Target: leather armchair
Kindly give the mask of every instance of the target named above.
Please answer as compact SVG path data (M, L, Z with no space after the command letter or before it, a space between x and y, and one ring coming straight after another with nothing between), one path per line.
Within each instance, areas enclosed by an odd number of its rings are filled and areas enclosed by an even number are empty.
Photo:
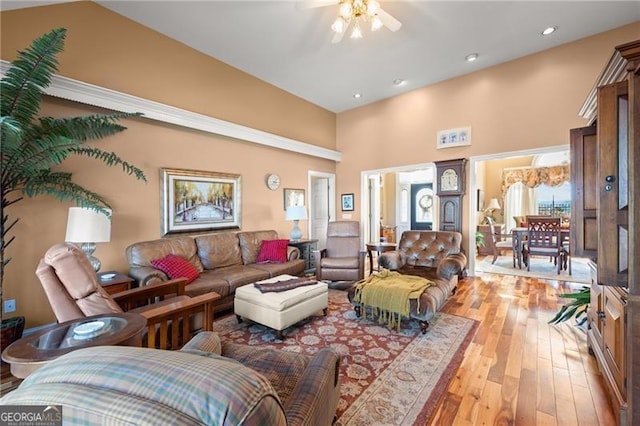
M314 251L316 270L316 277L319 280L338 281L358 281L364 278L364 268L366 251L362 250L362 245L360 237L360 224L356 221L339 221L328 223L326 246L324 250Z
M221 297L215 293L204 294L193 298L184 295L186 279L179 279L137 288L112 295L108 294L99 283L96 274L86 256L77 246L62 242L50 248L40 262L36 272L58 321L62 322L94 315L125 312L139 313L147 319L147 330L146 345L153 348L166 349L178 349L181 342L187 341L189 332L201 327L208 331L212 330L213 314L213 302ZM182 324L182 326L170 326L170 324Z

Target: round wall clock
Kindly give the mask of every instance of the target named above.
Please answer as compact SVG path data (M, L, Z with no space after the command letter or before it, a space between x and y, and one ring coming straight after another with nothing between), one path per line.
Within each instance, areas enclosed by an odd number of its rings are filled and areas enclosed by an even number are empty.
M275 174L270 174L267 176L266 183L267 187L271 190L275 190L279 188L280 184L280 179L279 175Z

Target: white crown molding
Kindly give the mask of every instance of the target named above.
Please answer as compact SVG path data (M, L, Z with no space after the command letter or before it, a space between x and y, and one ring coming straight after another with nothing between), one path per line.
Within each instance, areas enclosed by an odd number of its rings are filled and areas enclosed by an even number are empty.
M226 121L124 93L54 74L51 85L44 91L47 95L121 112L142 112L146 118L206 132L225 136L298 153L335 161L341 161L343 155L338 151L332 150ZM8 61L0 60L0 70L3 77L10 66Z
M627 74L626 70L625 70L627 62L621 55L619 51L615 50L589 93L578 114L582 117L588 120L589 125L593 124L596 118L597 110L597 89L601 86L619 82L625 79Z

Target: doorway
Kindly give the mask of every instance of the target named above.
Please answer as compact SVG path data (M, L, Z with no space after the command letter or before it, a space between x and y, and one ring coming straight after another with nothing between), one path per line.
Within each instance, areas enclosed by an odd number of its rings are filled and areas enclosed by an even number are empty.
M417 226L424 227L419 229L427 229L427 225L433 227L437 219L433 205L426 216L423 212L418 199L414 204L411 192L412 185L425 185L426 192L420 192L420 198L430 195L432 203L435 201L433 197L433 184L435 176L435 168L433 163L420 164L384 169L365 171L361 173L362 195L362 201L361 228L362 234L369 241L380 241L380 227L389 227L395 229L395 242L399 240L403 232L410 229L417 229L412 227L412 217L417 220ZM427 208L429 203L425 197L422 204ZM419 210L418 215L413 215L417 208Z
M411 230L433 230L433 206L434 202L433 185L432 183L421 183L419 184L411 184L411 203L410 207L411 211Z
M569 149L569 145L561 145L551 147L511 152L500 153L469 158L469 188L467 192L469 198L469 206L475 206L469 209L468 220L469 225L466 232L467 252L475 255L468 256L468 275L474 275L476 270L476 241L473 237L483 222L485 214L489 213L505 232L512 228L515 224L512 210L510 204L506 203L502 193L502 170L529 167L540 167L546 164L537 164L537 159L548 154L554 154L549 156L555 158L566 158L568 162L568 157L562 157ZM500 209L487 211L489 202L493 197L499 201ZM480 193L484 199L484 205L479 205L479 198Z
M308 176L309 200L309 210L308 231L309 239L318 239L317 248L321 249L325 248L328 223L336 218L335 202L335 174L322 172L309 171Z

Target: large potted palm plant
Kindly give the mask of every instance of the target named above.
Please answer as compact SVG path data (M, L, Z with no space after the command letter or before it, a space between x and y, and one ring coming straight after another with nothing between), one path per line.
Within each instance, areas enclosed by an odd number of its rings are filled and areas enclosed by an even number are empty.
M57 69L56 55L63 50L66 29L58 28L38 38L24 51L18 53L0 84L1 109L0 126L0 151L1 155L0 174L1 183L0 202L0 318L3 318L4 308L2 289L5 269L10 261L5 254L6 250L16 237L11 231L20 219L11 217L9 207L28 198L44 194L52 196L61 201L71 201L80 206L90 208L108 215L109 203L101 196L72 181L72 173L53 168L72 155L86 156L102 162L109 166L118 166L137 179L146 181L143 171L123 160L117 155L86 144L90 140L99 139L126 130L117 120L140 115L128 113L116 113L64 118L37 117L45 91ZM12 333L4 331L4 324L17 322L3 319L3 337ZM3 341L3 346L9 342Z

